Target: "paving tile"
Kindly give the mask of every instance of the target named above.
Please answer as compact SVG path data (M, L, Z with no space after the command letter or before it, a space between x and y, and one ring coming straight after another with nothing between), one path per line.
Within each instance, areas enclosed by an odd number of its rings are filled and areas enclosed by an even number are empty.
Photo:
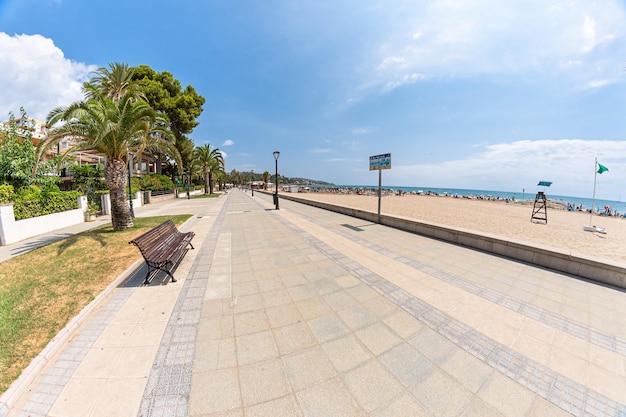
M277 328L296 323L304 320L294 304L284 304L278 306L266 308L265 311L271 328Z
M256 310L243 313L234 314L235 335L238 336L269 330L270 326L265 313L263 310Z
M193 368L194 372L204 372L218 369L219 361L219 352L220 340L207 340L205 341L197 341L195 347L195 351Z
M530 409L528 413L528 417L570 417L573 415L540 397L536 396Z
M357 286L362 285L360 280L353 276L348 274L344 275L336 278L335 281L340 287L345 289L348 288L356 287Z
M89 417L124 417L130 415L136 415L139 410L141 400L146 384L146 378L138 378L108 379L102 391L98 396L98 399Z
M371 417L428 417L432 416L417 400L408 393L404 393L387 404L381 407L368 415Z
M380 360L391 373L406 387L416 384L435 368L432 362L418 352L411 346L406 343L403 343L398 346L381 355Z
M417 350L436 364L440 364L443 362L455 351L456 347L453 343L429 328L425 328L409 340L409 343Z
M236 313L241 313L258 310L263 308L262 300L260 294L252 294L248 295L237 296L237 301L232 310Z
M425 326L418 320L404 311L396 311L382 321L398 335L404 339L407 339L415 334Z
M293 287L307 284L309 282L301 275L293 273L293 271L289 271L289 274L285 276L280 277L282 281L284 286L289 289L289 288Z
M313 333L319 342L319 343L323 343L345 335L350 331L336 315L325 315L311 320L310 319L307 323Z
M361 416L365 414L363 410L358 404L340 378L336 378L298 392L296 395L302 410L305 417L355 416Z
M283 288L273 290L261 293L261 295L264 307L266 308L288 304L292 303L292 298L289 293L287 289Z
M258 280L257 283L260 292L267 292L279 290L284 289L284 285L281 279L273 277L270 279Z
M346 291L359 302L363 302L380 297L379 293L372 289L368 285L362 284L359 285L355 286L347 289Z
M313 386L337 376L335 369L329 360L324 350L318 346L305 350L299 351L283 357L285 371L294 390L297 391Z
M319 295L317 291L313 285L307 283L302 285L298 285L287 288L288 291L294 301L299 301L311 299Z
M312 283L317 292L321 295L327 295L341 290L342 289L336 282L332 280L328 277L321 276L316 280L312 282Z
M373 324L379 319L374 315L370 313L368 309L360 305L356 305L344 309L337 312L337 314L341 319L350 329L354 331Z
M321 345L335 368L339 372L344 372L354 368L374 357L372 354L356 337L350 334L344 336Z
M356 331L354 333L374 355L379 355L402 343L402 339L400 338L383 323L378 322L367 327Z
M368 309L374 314L381 318L386 318L389 314L398 310L397 306L390 301L384 297L379 296L362 302L362 305Z
M238 363L242 365L249 364L274 358L278 356L278 350L275 344L272 332L270 330L241 336L236 338L237 355Z
M158 347L156 345L151 347L131 347L123 348L114 366L109 374L109 377L114 378L147 378L151 370Z
M251 406L245 408L245 417L275 417L280 416L299 417L303 417L303 414L296 400L294 395L288 395L288 396L263 403Z
M466 388L473 393L477 393L494 371L491 367L475 357L462 350L456 350L441 364L441 368Z
M316 296L316 297L308 299L294 302L303 318L306 320L310 320L332 313L332 311L321 296Z
M289 394L291 390L288 380L283 367L283 362L279 359L273 359L268 361L256 363L251 365L241 366L239 369L239 374L241 390L241 396L244 406L248 406L265 402L283 397Z
M462 411L459 417L507 417L501 413L478 397L474 397L470 402L466 408ZM529 417L536 417L532 413Z
M194 372L192 379L192 385L189 397L189 415L193 416L198 415L208 415L223 412L241 407L241 394L239 388L239 379L236 367L208 372Z
M410 391L420 403L434 415L438 417L458 416L469 404L473 397L472 393L441 371L436 369L432 372L424 379L412 387Z
M534 337L524 332L521 332L518 337L511 346L511 348L525 356L543 365L547 365L552 349L552 345Z
M235 339L233 338L227 338L219 340L218 363L217 368L220 369L228 368L236 366L238 364L236 348Z
M233 283L232 288L232 292L233 296L239 296L255 294L259 292L259 289L256 281L248 281L246 282L241 282Z
M345 291L338 291L322 296L329 306L336 311L341 310L354 305L358 302Z
M487 403L495 408L503 414L512 417L518 417L527 416L530 409L535 398L534 394L507 377L495 371L480 390L477 395Z
M49 415L56 416L88 416L92 411L106 384L106 380L93 378L86 379L80 378L73 378L67 384L50 410ZM79 401L76 399L82 399Z
M402 384L384 367L377 360L372 360L344 374L344 382L354 397L365 410L369 412L381 407L386 404L399 395L404 391Z
M285 355L299 350L303 350L317 344L317 340L305 322L299 322L290 325L281 327L273 330L273 332L278 349L281 355Z

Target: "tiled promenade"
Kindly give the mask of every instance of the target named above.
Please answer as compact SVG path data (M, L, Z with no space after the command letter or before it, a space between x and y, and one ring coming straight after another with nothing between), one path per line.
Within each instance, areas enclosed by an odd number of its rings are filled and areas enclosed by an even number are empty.
M112 288L98 308L81 318L79 325L27 388L12 396L10 411L0 411L0 416L32 416L155 416L304 416L327 417L352 416L626 416L626 293L553 272L281 199L281 211L275 211L270 196L233 191L217 200L180 200L143 207L138 214L144 216L168 213L195 213L184 229L195 231L194 247L176 270L177 284L141 286L144 269Z

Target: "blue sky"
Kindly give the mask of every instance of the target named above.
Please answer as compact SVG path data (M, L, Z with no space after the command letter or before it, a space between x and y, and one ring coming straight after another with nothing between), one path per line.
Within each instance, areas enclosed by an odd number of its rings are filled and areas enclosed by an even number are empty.
M0 0L0 119L24 106L29 114L42 120L50 109L82 98L80 86L93 70L113 62L150 65L154 70L171 72L184 85L190 84L207 99L199 125L190 136L198 146L208 143L225 152L227 170L274 172L273 150L280 150L279 170L282 175L306 177L341 184L378 185L378 172L368 170L368 156L391 152L393 169L383 172L383 186L441 187L534 192L540 179L554 182L548 194L590 197L593 191L594 157L610 170L598 177L596 198L626 200L626 2L605 0L463 0L366 0L250 0L108 1L103 3L81 0Z

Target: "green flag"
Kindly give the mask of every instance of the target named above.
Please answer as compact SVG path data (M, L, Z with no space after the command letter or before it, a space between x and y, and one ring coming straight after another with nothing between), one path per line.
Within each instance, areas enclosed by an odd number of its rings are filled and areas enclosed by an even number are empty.
M598 167L599 167L597 171L598 174L602 174L603 172L608 171L608 168L603 165L599 163L598 162Z

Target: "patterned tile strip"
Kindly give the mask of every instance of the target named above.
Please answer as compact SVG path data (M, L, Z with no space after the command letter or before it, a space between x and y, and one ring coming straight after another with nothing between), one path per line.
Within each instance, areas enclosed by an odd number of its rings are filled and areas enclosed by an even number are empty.
M68 343L50 369L45 373L29 395L28 399L20 413L19 417L43 417L47 416L52 407L76 370L91 348L122 305L126 302L132 293L133 289L120 289L109 298L104 306L97 311L92 319L85 327L78 336Z
M332 228L327 225L318 224L321 226L374 251L447 283L455 286L475 295L547 325L557 330L561 331L608 350L626 356L626 339L591 328L581 323L558 314L527 303L523 301L482 286L424 264L395 252L389 249L365 240L346 230ZM301 213L296 213L300 216L317 224L313 219Z
M172 312L154 362L140 406L138 417L182 417L188 415L189 394L191 390L192 372L198 326L200 319L205 290L208 282L210 264L213 257L221 226L223 222L230 197L228 196L209 233L200 247L200 252L195 259Z
M129 285L129 287L121 287L107 299L106 303L99 309L85 327L63 350L56 361L32 390L18 417L43 417L47 416L52 407L82 361L115 315L137 288ZM193 217L188 224L188 227L192 226L198 219ZM141 282L144 278L135 273L137 279Z
M577 383L524 356L488 337L410 294L399 287L335 250L323 242L287 220L279 218L285 225L323 253L329 254L331 259L336 260L349 272L390 300L417 319L464 350L548 401L575 416L626 417L626 406L610 399L582 385Z

